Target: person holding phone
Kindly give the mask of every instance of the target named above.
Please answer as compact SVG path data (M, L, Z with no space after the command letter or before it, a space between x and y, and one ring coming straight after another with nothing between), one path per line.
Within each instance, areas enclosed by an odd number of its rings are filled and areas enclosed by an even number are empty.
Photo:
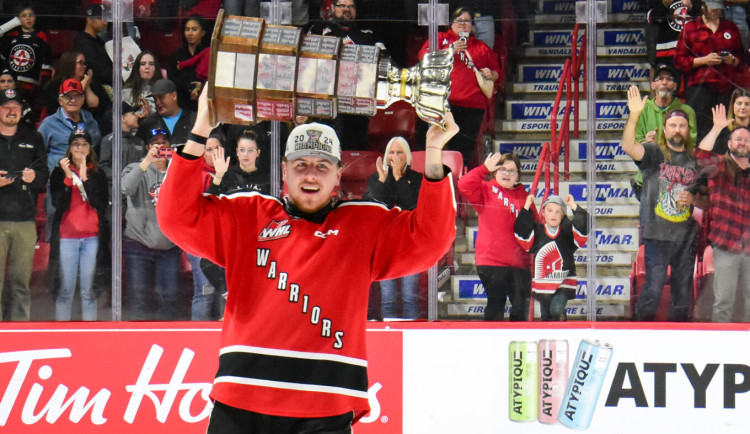
M686 104L695 110L697 125L697 139L699 143L713 126L711 109L718 104L727 105L740 66L746 62L739 30L734 23L721 17L724 7L723 0L706 0L701 8L702 15L684 26L677 43L674 63L676 68L684 72L687 76Z
M166 320L176 319L177 309L178 274L180 262L181 250L163 234L157 222L155 208L159 193L169 162L171 151L168 131L161 129L153 129L146 147L147 153L142 161L128 165L124 170L122 176L122 193L127 197L126 226L123 239L123 254L125 261L125 288L129 311L130 319L135 320L155 319ZM152 287L155 283L158 306L155 311L150 302Z

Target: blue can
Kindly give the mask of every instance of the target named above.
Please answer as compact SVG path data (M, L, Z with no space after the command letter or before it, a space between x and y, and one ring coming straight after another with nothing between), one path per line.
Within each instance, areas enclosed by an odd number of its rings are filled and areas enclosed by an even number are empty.
M583 339L580 343L575 358L572 363L571 372L568 381L565 395L561 403L558 415L558 421L563 425L571 429L586 430L590 426L612 355L612 345L594 340Z

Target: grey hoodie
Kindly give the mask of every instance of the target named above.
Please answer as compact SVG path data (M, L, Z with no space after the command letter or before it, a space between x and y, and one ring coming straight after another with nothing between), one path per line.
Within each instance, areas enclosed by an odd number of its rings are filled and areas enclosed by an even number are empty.
M127 196L126 228L124 233L125 237L135 240L152 249L161 250L168 250L176 245L166 238L159 228L156 216L155 205L159 190L165 174L158 170L152 163L144 173L139 166L140 162L128 164L122 175L122 193Z

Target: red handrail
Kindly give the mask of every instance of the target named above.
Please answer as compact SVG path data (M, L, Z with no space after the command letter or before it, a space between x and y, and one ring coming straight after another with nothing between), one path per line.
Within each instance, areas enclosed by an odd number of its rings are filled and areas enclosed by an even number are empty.
M537 184L543 169L545 173L545 199L550 193L550 176L549 171L551 166L554 171L554 194L559 194L559 177L560 153L564 152L564 179L569 180L570 138L570 116L573 111L574 125L574 136L579 137L580 70L583 64L584 94L586 90L586 78L587 74L586 65L583 61L586 54L586 39L588 35L584 33L579 54L578 33L579 25L575 24L571 37L571 43L572 47L571 58L567 59L564 64L550 119L551 133L551 141L545 144L541 152L531 192L536 195ZM557 118L564 88L566 93L565 110L559 132L557 125Z

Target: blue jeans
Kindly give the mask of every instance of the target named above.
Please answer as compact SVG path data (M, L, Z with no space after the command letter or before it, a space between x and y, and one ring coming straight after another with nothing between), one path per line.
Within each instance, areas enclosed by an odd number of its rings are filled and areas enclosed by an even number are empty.
M397 281L401 280L401 295L403 311L403 318L410 319L415 319L419 317L418 286L419 274L414 274L395 279L380 281L381 295L381 314L383 318L398 318L396 306L396 291Z
M693 273L696 254L693 243L694 235L679 241L668 241L644 239L645 281L635 311L635 321L649 321L653 320L658 308L667 276L667 268L671 267L670 287L671 291L671 299L667 321L687 321L690 308L693 285Z
M136 320L152 319L169 320L174 320L177 315L178 274L180 263L181 250L176 246L166 250L150 249L137 241L125 238L123 242L123 254L125 261L126 287L129 303L131 319ZM158 305L157 317L153 313L153 307L150 302L152 285L156 284L156 294Z
M192 321L208 321L213 320L214 295L215 290L201 269L200 263L202 258L187 253L187 256L191 266L194 286L194 294L192 299L191 314Z
M724 12L725 18L737 25L741 37L741 41L744 49L748 50L748 37L750 36L750 32L746 18L746 11L744 5L726 5Z
M80 288L82 307L82 320L87 321L97 321L97 296L93 288L93 284L98 247L98 236L84 238L60 238L60 254L59 265L62 286L56 300L55 311L55 320L60 321L69 321L71 317L72 304L75 293L77 278L80 274Z
M254 17L260 17L259 6L260 0L224 0L224 8L226 13L230 15L236 15Z

